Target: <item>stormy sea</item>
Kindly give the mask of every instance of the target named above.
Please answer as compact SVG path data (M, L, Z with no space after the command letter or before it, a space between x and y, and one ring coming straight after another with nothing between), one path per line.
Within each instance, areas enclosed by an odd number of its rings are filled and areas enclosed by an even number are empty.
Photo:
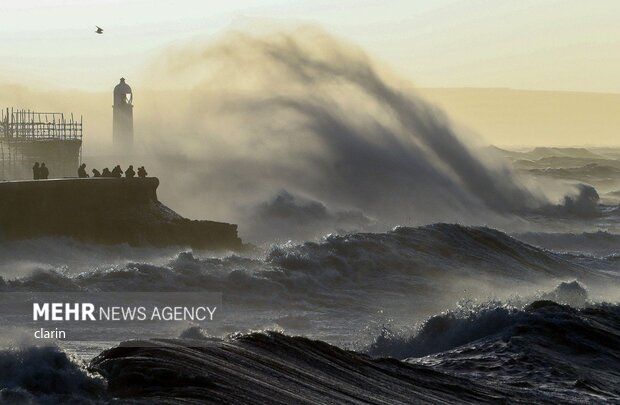
M20 404L91 403L273 403L278 404L391 403L620 403L620 149L551 147L510 150L492 147L461 129L440 110L417 96L415 90L359 49L312 28L266 35L231 34L214 43L173 50L153 80L191 81L191 90L169 96L177 107L172 117L152 117L150 159L142 156L152 174L161 178L160 200L189 217L237 222L246 249L236 252L209 252L178 246L164 248L122 245L98 245L73 239L49 237L0 243L1 293L74 292L219 293L222 297L214 322L183 321L165 329L122 330L111 333L106 326L88 326L98 339L41 341L34 339L27 326L9 321L2 325L0 360L0 402ZM181 129L166 120L180 121L184 115L206 116ZM171 132L184 142L167 143Z

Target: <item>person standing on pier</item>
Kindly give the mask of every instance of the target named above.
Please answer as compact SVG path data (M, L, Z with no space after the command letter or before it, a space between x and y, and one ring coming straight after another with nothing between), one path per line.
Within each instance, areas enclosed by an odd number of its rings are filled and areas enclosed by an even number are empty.
M125 177L128 178L133 178L136 174L133 168L133 165L131 165L126 169L125 173Z
M139 167L138 170L137 175L138 173L138 177L143 178L147 177L148 174L145 169L143 165L142 167Z
M40 169L39 162L35 162L35 163L32 169L33 171L33 179L35 180L39 180L40 178Z
M41 163L41 165L39 169L39 178L42 179L48 179L49 173L49 171L45 164L46 163Z
M89 176L86 171L86 165L87 164L83 163L79 166L78 171L78 177L81 178L88 178Z
M114 167L111 173L113 178L114 177L118 178L122 177L123 172L120 166L121 165L118 165Z

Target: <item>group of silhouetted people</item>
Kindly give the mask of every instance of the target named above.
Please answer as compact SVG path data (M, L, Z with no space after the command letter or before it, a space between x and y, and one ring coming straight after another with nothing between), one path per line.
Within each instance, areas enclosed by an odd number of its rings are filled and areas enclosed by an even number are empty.
M143 165L137 169L137 174L132 165L131 165L123 172L119 164L110 171L106 166L101 173L96 169L92 169L93 177L100 177L121 178L124 172L126 178L133 178L137 175L140 179L149 176ZM44 163L35 162L33 169L33 180L48 179L49 175L49 170ZM78 178L86 178L90 177L86 171L86 164L82 163L78 169Z
M111 170L106 167L101 172L96 169L92 169L93 177L100 177L121 178L124 172L126 178L133 178L136 176L136 172L135 172L132 164L123 172L119 164ZM86 165L84 162L78 169L78 177L83 178L88 178L89 176L86 171ZM137 176L140 178L145 178L148 174L143 165L137 169Z
M40 162L35 162L35 163L32 169L33 169L33 179L35 180L44 179L48 179L49 174L49 170L46 166L44 162L40 164L38 163Z

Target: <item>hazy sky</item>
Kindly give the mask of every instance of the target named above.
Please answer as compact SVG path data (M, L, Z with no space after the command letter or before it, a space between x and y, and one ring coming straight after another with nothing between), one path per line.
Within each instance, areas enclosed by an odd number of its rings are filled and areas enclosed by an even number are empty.
M363 47L397 72L422 87L501 87L532 89L620 92L620 38L618 28L620 17L620 1L610 0L583 1L504 0L482 1L424 0L380 1L358 0L323 0L301 1L283 0L223 1L187 0L165 1L121 0L0 0L0 80L65 88L100 90L108 89L118 81L118 77L136 75L162 48L196 38L214 37L228 29L259 24L275 25L314 24ZM105 28L105 35L94 34L95 24Z

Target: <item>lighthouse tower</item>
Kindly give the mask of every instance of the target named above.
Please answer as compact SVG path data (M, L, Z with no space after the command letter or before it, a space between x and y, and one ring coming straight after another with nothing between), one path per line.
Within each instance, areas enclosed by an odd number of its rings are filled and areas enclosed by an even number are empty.
M113 95L114 99L113 112L113 143L116 151L124 154L131 151L133 144L133 99L131 87L125 83L125 79L121 77L120 83L115 86Z

